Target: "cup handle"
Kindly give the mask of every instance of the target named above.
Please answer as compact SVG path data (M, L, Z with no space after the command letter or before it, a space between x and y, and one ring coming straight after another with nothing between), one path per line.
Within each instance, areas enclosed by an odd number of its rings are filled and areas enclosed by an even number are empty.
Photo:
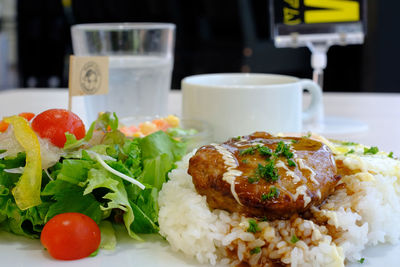
M303 79L299 81L303 90L307 90L311 95L311 102L307 109L305 111L304 110L302 115L303 121L309 121L314 118L318 115L319 107L322 103L322 90L319 85L318 85L314 82L311 80L307 79Z

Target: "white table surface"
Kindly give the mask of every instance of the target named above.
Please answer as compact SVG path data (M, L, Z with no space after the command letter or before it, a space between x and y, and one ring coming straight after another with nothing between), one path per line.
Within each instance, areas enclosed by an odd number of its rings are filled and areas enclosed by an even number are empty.
M324 101L325 117L331 116L347 118L366 123L368 127L367 131L339 134L327 134L326 137L339 139L349 141L359 142L367 145L376 146L385 151L393 151L396 155L400 155L400 94L392 93L324 93ZM26 111L37 113L50 108L67 108L67 95L68 93L66 89L14 89L0 92L0 117L15 114ZM169 94L168 103L168 112L171 114L181 115L181 94L179 90L174 90ZM74 97L73 100L72 110L86 120L86 113L84 109L83 101L82 97Z

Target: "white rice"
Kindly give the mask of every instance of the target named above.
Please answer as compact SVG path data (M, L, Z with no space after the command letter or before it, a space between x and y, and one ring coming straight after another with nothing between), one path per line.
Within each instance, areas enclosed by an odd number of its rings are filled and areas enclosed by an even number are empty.
M356 261L360 259L362 250L368 246L380 243L390 243L395 244L400 241L400 161L389 158L386 154L380 153L376 155L362 155L362 153L336 156L336 160L342 161L348 172L342 178L343 188L338 190L320 207L311 209L313 217L309 220L294 215L290 220L278 220L265 222L257 221L260 232L254 233L247 232L249 225L249 219L236 213L231 214L221 210L209 210L205 196L200 196L196 191L192 182L191 176L187 174L188 162L194 151L178 163L178 168L172 171L169 176L170 180L164 185L159 197L160 210L159 215L160 232L168 241L173 249L194 258L201 263L228 265L234 265L245 262L253 266L263 266L275 262L292 266L343 266L348 261ZM292 243L293 236L297 237L299 241Z

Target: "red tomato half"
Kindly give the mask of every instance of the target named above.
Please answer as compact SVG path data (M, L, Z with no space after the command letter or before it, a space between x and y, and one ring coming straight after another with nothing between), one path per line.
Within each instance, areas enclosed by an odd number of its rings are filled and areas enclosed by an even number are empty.
M4 132L8 129L8 125L10 125L2 120L0 122L0 132Z
M89 217L80 213L64 213L55 216L46 223L42 231L40 239L44 247L49 251L50 255L56 259L65 260L73 260L86 257L96 251L100 244L101 238L100 230L96 223Z
M85 135L85 128L84 124L80 118L75 114L69 111L62 109L51 109L43 112L39 114L33 119L32 123L32 127L34 131L38 133L41 138L47 138L56 146L62 148L66 141L65 133L68 132L74 135L77 140L82 139Z
M23 112L19 114L18 115L24 118L28 121L30 121L35 115L34 113L28 112Z

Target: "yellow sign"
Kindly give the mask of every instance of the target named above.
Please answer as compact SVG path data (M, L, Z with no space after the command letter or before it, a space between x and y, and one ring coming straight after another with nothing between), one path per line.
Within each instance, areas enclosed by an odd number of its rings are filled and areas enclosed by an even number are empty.
M359 9L359 3L355 1L335 0L304 0L305 7L310 7L319 8L321 9L310 10L306 10L304 14L304 20L306 24L311 23L319 23L342 22L356 21L360 20Z
M109 61L108 57L103 57L99 56L95 57L84 57L70 56L69 83L69 93L70 97L73 96L92 95L107 94L108 92Z
M303 23L307 24L322 23L351 22L360 20L360 2L353 0L285 0L283 5L281 6L283 13L283 23L287 25L294 25Z
M285 7L284 6L283 11L285 22L284 20L285 24L291 25L300 24L301 22L301 20L299 16L300 12L299 10L289 8Z

